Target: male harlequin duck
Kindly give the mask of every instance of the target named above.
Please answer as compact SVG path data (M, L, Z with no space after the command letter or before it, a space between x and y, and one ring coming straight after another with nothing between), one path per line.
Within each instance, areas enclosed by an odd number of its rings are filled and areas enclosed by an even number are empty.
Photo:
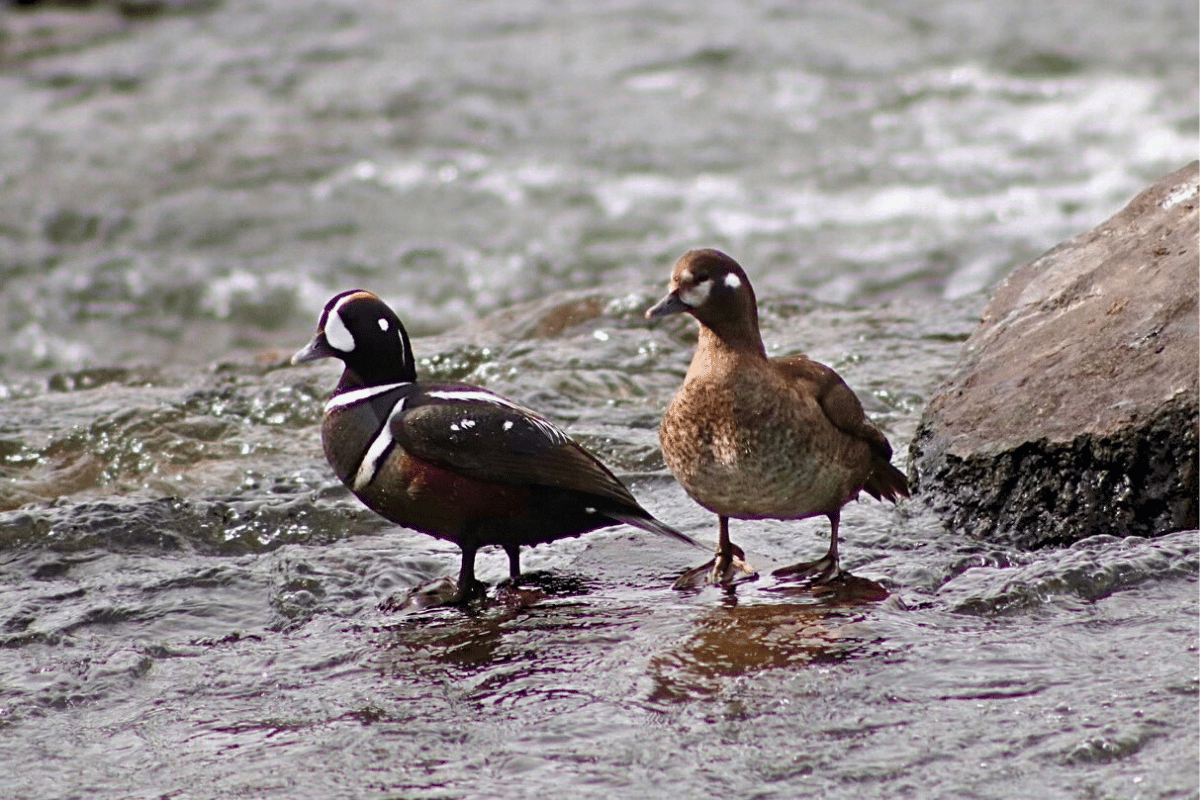
M291 358L294 364L330 357L340 359L346 368L325 407L322 435L325 455L339 477L366 506L395 523L456 543L463 552L457 592L449 598L453 603L483 593L474 573L475 553L481 546L498 545L508 553L511 577L520 575L519 549L623 523L699 546L694 540L653 518L606 467L545 418L485 389L461 384L419 384L408 334L392 309L370 292L354 289L334 296L326 305L312 341Z
M648 319L687 311L699 321L699 341L683 384L671 402L661 423L660 440L666 462L690 497L719 516L719 538L715 560L682 576L675 586L730 582L755 572L742 561L743 552L729 541L728 519L801 519L822 514L831 521L829 552L819 560L782 568L772 573L822 584L842 576L838 563L838 530L841 507L864 490L877 499L896 500L909 494L907 477L889 462L893 451L884 434L867 419L858 398L833 370L802 355L768 358L760 335L755 295L743 268L726 254L710 248L687 251L674 265L668 295L646 312Z

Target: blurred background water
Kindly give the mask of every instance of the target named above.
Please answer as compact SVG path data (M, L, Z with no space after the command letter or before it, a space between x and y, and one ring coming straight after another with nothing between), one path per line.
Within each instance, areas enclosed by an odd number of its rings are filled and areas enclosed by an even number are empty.
M334 368L281 369L333 292L361 285L389 300L414 333L424 375L480 382L546 412L615 468L656 515L708 541L715 526L672 482L657 453L656 421L687 366L693 334L686 321L650 328L640 314L662 291L671 261L690 246L720 246L745 264L760 299L769 350L810 353L844 374L903 456L924 403L951 366L992 285L1014 267L1110 216L1150 181L1197 157L1197 8L1180 0L1097 2L548 2L490 3L166 0L162 2L7 3L0 15L0 552L0 766L12 797L386 797L727 796L1196 797L1196 536L1092 540L1062 551L1018 554L967 540L910 506L850 505L843 524L847 565L893 591L885 604L846 608L760 587L679 595L665 588L696 556L618 528L530 551L523 562L548 573L537 605L399 616L375 608L393 593L454 568L454 549L378 521L340 490L320 456L317 420ZM737 539L761 567L817 555L825 530L817 521L735 525ZM483 555L481 577L503 578L503 554Z

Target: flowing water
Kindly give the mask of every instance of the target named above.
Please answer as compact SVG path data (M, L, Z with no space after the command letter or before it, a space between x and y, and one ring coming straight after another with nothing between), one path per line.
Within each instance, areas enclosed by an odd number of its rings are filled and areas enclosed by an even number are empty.
M1145 540L1092 537L1066 549L1025 554L948 531L919 504L851 503L842 519L844 565L890 590L881 603L814 597L764 579L730 591L672 592L670 580L704 555L620 526L525 552L529 581L483 608L391 612L387 600L457 567L456 549L374 518L339 486L319 453L319 405L337 377L332 364L285 368L332 292L361 285L386 297L410 327L424 376L478 382L543 411L611 465L655 515L708 542L716 525L668 476L656 446L656 422L686 368L695 334L685 319L649 326L641 314L662 292L671 260L690 246L721 246L745 264L760 297L764 336L772 353L805 352L838 368L895 445L901 465L924 404L950 369L993 284L1015 266L1107 218L1147 183L1197 155L1197 17L1185 2L942 2L486 3L177 0L161 3L13 3L0 10L0 409L0 795L17 798L902 797L1156 798L1198 796L1197 536L1191 531ZM828 529L813 521L733 523L734 538L762 569L819 555ZM479 577L495 585L507 575L504 553L481 553Z

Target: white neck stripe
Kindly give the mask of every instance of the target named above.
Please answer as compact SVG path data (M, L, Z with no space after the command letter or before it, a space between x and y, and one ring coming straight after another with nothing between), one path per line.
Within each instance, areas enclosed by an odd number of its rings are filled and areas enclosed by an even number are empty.
M326 413L367 401L377 396L411 384L409 381L366 387L337 394L328 399L324 407Z

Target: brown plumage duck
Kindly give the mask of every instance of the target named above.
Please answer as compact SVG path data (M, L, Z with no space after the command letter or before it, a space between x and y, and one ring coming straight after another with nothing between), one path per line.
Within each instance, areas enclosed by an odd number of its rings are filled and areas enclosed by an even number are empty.
M824 514L831 522L829 551L821 559L775 570L774 574L825 584L842 575L838 562L838 531L841 507L864 490L875 498L894 501L909 494L907 476L890 463L892 448L882 432L867 419L858 398L834 370L803 355L768 358L759 332L756 297L744 270L730 256L711 248L687 251L674 265L667 296L645 313L649 319L687 311L699 321L699 340L685 380L667 409L661 425L660 440L666 463L692 499L719 516L719 537L715 560L681 576L676 587L710 582L723 584L753 573L729 538L728 519L772 519L797 520Z

